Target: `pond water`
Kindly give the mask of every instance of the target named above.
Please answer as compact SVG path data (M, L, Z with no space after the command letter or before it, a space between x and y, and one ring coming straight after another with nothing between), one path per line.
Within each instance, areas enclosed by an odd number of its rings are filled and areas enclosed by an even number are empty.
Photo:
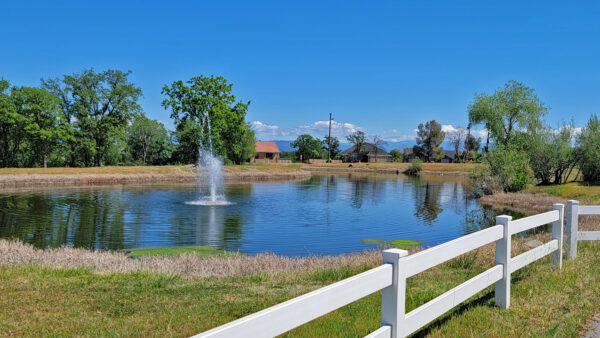
M416 179L403 176L367 175L315 175L303 182L226 184L225 195L232 205L211 207L185 204L190 201L197 200L199 188L194 184L137 185L21 190L0 193L0 238L18 238L39 247L54 247L65 245L97 249L121 249L150 246L176 246L205 245L247 253L271 252L293 256L313 254L336 254L353 252L375 247L364 243L360 239L376 239L385 240L408 239L422 241L426 246L435 245L493 225L496 212L482 206L477 200L468 198L464 182L460 179L436 177Z

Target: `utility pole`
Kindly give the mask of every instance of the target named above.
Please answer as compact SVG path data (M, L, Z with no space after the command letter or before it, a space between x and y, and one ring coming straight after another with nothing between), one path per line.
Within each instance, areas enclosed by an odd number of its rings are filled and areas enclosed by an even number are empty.
M329 125L329 129L328 146L328 163L331 163L331 129L332 117L332 113L330 113Z

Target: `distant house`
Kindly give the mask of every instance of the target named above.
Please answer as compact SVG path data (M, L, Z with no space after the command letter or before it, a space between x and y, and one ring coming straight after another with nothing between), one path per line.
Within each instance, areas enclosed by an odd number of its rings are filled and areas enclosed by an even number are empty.
M454 161L456 152L453 150L444 150L444 157L438 162L445 163L451 163ZM412 162L414 160L415 156L414 151L413 153L413 148L404 148L403 155L403 157L404 161L408 162Z
M347 149L341 153L341 156L345 156L349 162L392 162L392 157L388 152L382 148L378 147L371 143L365 143L362 150L358 154L356 151L356 146L352 146L351 148Z
M276 162L280 152L276 143L274 142L269 142L255 141L255 156L251 160L251 162Z

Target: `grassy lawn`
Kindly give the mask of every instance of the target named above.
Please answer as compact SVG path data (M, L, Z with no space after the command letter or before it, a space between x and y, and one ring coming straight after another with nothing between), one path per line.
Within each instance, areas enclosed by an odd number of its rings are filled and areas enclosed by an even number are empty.
M538 186L533 187L528 190L530 192L540 192L559 197L569 199L575 199L585 203L591 203L600 201L600 184L593 184L582 182L572 182L560 185Z
M20 265L0 267L0 335L12 336L72 335L77 336L189 336L251 313L368 269L368 265L359 269L327 269L312 273L260 275L232 277L189 278L145 273L123 273L99 274L83 269L53 269ZM566 261L561 271L553 270L547 257L513 274L511 308L504 311L493 306L493 287L489 288L422 330L418 335L447 336L577 336L589 318L600 309L600 244L585 242L580 245L579 255L576 261ZM488 249L488 253L468 254L408 279L407 310L411 310L484 270L493 257ZM376 293L289 332L285 336L362 336L379 327L380 307L380 294Z

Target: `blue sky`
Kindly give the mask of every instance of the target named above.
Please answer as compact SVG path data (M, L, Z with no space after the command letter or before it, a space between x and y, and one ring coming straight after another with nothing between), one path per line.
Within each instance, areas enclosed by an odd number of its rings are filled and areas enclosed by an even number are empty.
M433 118L447 126L466 126L468 104L476 92L491 92L512 78L535 88L542 101L552 108L546 122L554 127L573 118L578 126L583 125L591 113L600 112L600 2L505 1L499 2L477 1L442 2L424 1L314 1L238 1L133 1L61 2L3 1L0 18L3 28L1 36L0 75L16 85L38 85L40 77L51 78L93 67L97 70L112 68L134 71L131 78L144 92L142 105L148 116L163 121L172 129L168 112L161 107L161 89L164 84L202 74L222 75L234 84L234 92L240 99L253 101L246 119L254 124L259 139L290 139L305 131L320 137L325 134L328 114L332 112L337 123L334 132L339 136L358 128L370 135L381 135L390 140L412 139L417 124Z

